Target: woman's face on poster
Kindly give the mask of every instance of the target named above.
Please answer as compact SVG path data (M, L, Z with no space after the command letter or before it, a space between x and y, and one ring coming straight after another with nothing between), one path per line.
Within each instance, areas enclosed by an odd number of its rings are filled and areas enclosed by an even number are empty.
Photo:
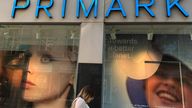
M189 84L185 83L186 81L184 74L183 75L182 84L181 81L180 75L179 71L179 68L177 68L178 70L172 69L168 69L168 71L161 72L157 72L157 73L146 80L146 84L145 88L146 96L147 101L150 108L157 107L168 107L181 108L185 107L186 108L190 108L192 105L191 101L192 93L192 88Z
M30 57L28 59L28 63L26 66L26 71L24 71L25 74L24 76L26 77L24 81L22 81L21 85L24 90L23 95L24 100L31 102L41 101L45 100L54 99L62 95L65 91L69 84L72 84L73 80L74 70L75 72L74 65L75 66L72 62L69 56L70 51L65 47L63 46L51 47L47 49L42 49L38 46L31 46L30 49L28 53L30 53ZM20 68L20 73L24 70Z

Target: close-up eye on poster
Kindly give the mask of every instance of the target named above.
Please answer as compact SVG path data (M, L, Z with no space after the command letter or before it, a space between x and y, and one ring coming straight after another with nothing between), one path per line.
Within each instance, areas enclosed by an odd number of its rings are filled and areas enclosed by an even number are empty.
M134 30L130 27L129 29L121 27L117 28L109 26L110 27L106 27L105 44L104 64L103 95L103 104L104 108L115 108L119 107L124 108L191 108L192 105L190 101L191 100L192 92L191 80L192 74L191 48L192 44L191 35L184 33L181 31L175 31L172 27L171 31L166 31L165 29L151 30L146 30L152 28L148 27L137 30Z
M0 41L2 45L0 46L1 52L0 50L1 80L0 90L1 88L0 97L0 104L1 108L37 108L40 106L48 107L50 103L55 103L57 107L70 108L71 104L76 93L74 88L76 87L75 81L76 75L77 60L78 56L79 31L79 27L74 25L75 26L12 26L10 25L0 31L1 32Z

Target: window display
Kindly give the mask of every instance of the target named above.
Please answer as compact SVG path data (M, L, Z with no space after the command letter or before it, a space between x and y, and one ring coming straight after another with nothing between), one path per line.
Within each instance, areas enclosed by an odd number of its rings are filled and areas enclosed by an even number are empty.
M1 98L1 108L37 108L46 107L69 108L73 99L75 95L75 87L74 83L76 76L76 71L78 51L78 45L79 35L78 26L41 26L21 26L20 29L17 25L12 28L8 26L8 30L4 31L2 30L3 34L0 38L4 38L3 35L8 37L6 41L11 41L12 43L9 42L9 47L6 46L1 48L2 52L5 52L3 57L1 55L2 63L1 62L2 72L1 77L6 80L0 84L4 84L7 83L7 89L6 91L4 86L1 92L3 95ZM70 33L73 32L73 35ZM5 96L5 94L9 94Z
M137 30L143 27L138 25L138 29L133 31L134 26L128 30L129 26L128 26L123 29L115 28L117 29L115 34L113 33L114 29L106 29L105 46L104 65L105 65L103 81L103 108L110 108L122 107L130 108L128 107L144 108L163 107L161 108L169 107L186 108L190 108L192 105L190 102L192 94L191 80L192 74L191 47L192 43L190 34L189 29L178 31L176 32L177 28L172 28L169 31L165 29L166 27L163 29L159 26L154 25L152 29L147 27L140 30Z

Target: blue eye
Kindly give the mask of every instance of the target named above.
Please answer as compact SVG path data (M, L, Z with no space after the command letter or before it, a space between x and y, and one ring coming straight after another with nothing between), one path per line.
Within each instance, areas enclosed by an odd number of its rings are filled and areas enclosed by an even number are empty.
M48 54L43 54L40 59L41 63L49 63L53 61L54 61L52 56Z

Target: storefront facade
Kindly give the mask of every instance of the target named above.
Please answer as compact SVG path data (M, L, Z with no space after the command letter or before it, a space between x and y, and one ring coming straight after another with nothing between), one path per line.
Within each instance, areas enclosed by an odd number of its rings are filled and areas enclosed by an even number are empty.
M167 107L190 108L192 105L189 101L192 94L192 79L190 78L192 66L191 55L191 50L192 28L191 24L192 18L191 0L15 0L5 1L0 1L0 44L2 67L2 76L9 82L8 95L1 95L8 98L5 101L5 108L12 108L16 106L19 108L30 108L28 102L32 103L34 107L36 101L41 100L38 95L27 95L26 87L22 88L22 81L30 76L27 72L31 70L42 70L38 73L50 72L55 71L67 73L71 75L67 77L60 77L65 79L72 77L72 83L68 81L73 87L72 94L67 103L66 108L70 107L71 102L83 86L88 85L94 86L95 92L95 99L89 104L90 108L130 108ZM24 56L19 64L14 65L14 58L19 58L23 54L28 54L30 51L31 57ZM56 91L49 89L52 88L57 88L49 83L43 83L51 87L46 89L48 94ZM58 87L66 83L58 78L54 83L59 83ZM21 75L14 74L15 69L22 69ZM150 80L158 81L155 86L150 85ZM39 79L44 78L39 82L46 82L44 77L39 77ZM54 77L50 77L46 80L54 80ZM30 63L36 65L30 68ZM69 54L69 61L65 56ZM13 69L12 66L21 66ZM168 77L175 80L169 81ZM73 63L70 65L65 61ZM162 82L158 79L165 79ZM53 53L53 57L48 54ZM40 63L35 62L40 59ZM40 58L34 55L40 55ZM158 72L163 70L162 74ZM39 85L40 88L45 86ZM69 69L72 73L68 73ZM153 102L156 98L157 102ZM68 53L58 52L63 51ZM34 60L34 63L30 62Z

